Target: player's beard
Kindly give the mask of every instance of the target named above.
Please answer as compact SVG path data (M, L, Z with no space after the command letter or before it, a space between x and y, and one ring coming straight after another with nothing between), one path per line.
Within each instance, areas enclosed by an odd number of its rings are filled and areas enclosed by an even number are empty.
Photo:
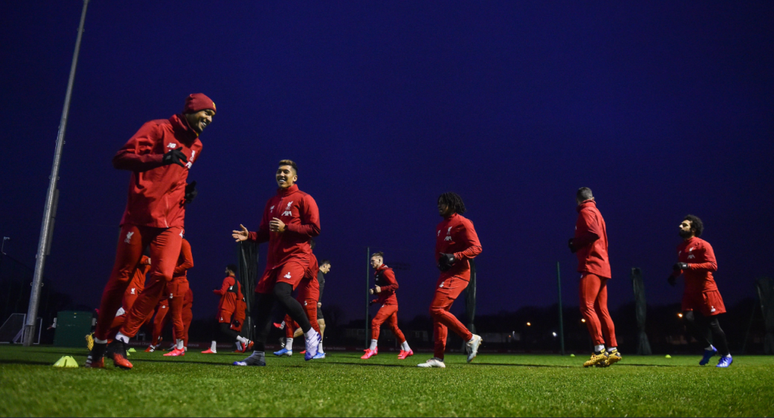
M680 237L684 239L687 238L691 237L692 233L692 231L691 230L685 231L687 230L680 229L679 232Z

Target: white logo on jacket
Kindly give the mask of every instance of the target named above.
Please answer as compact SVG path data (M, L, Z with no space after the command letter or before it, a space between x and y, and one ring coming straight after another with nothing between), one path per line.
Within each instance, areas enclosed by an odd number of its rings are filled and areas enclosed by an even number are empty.
M132 235L133 237L134 232L127 232L126 237L124 241L126 243L131 243Z
M444 240L447 241L451 241L452 239L450 235L452 227L450 226L447 231L447 235Z
M281 216L292 216L292 213L290 209L293 202L294 201L290 201L287 205L285 210L282 214Z
M135 294L135 290L137 290L135 288L131 288L130 294L133 295Z
M290 272L286 272L288 273L283 277L289 279L291 278L291 274Z
M177 144L175 143L169 143L167 147L171 149L172 149L176 148Z

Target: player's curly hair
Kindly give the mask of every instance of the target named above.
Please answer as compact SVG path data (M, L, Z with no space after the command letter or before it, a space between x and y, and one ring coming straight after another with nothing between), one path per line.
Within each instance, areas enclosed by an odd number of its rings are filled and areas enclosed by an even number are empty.
M683 219L691 222L691 228L693 231L695 236L699 238L703 232L704 227L701 219L694 215L688 214Z
M298 171L297 164L293 161L289 159L282 159L284 160L280 160L278 166L283 166L287 165L292 167L296 175L298 175Z
M583 202L594 198L593 194L591 189L587 187L581 187L577 190L576 195L576 199L581 202Z
M442 194L438 198L438 204L443 204L451 208L452 208L452 213L463 214L467 211L464 203L461 197L457 194L453 192L447 192Z
M237 266L234 264L228 264L225 268L235 274L237 273Z

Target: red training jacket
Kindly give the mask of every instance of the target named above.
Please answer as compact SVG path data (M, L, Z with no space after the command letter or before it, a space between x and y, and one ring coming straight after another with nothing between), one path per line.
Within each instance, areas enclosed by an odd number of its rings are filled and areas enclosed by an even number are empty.
M180 115L174 115L167 120L161 119L145 123L137 132L118 152L113 159L113 167L132 171L129 187L127 205L120 225L129 224L161 228L184 227L185 210L183 205L188 172L194 162L200 156L202 145L197 133L190 128L186 120ZM176 164L162 165L163 155L174 149L181 149L189 160L185 167Z
M685 293L700 293L706 291L713 291L718 289L712 273L717 271L717 263L712 246L706 241L697 237L693 237L684 241L677 247L678 255L678 261L683 262L688 264L688 269L673 272L672 276L684 275L685 283Z
M287 189L279 188L278 193L267 202L258 232L249 232L248 239L259 243L268 241L269 245L267 257L267 264L264 277L268 275L272 270L280 267L290 260L296 260L305 265L311 265L313 256L310 244L310 239L320 234L319 211L315 200L308 194L299 190L296 184ZM275 232L269 231L269 223L274 216L280 219L286 224L286 230L282 232Z
M472 222L463 216L455 213L448 218L446 218L437 225L437 237L435 251L435 259L436 264L441 253L453 253L456 261L454 265L447 272L442 272L439 281L455 276L467 281L470 281L470 270L469 259L473 259L482 252L482 247Z
M228 276L223 279L221 288L213 290L214 293L221 296L218 307L219 315L221 315L220 312L227 312L229 316L234 313L237 308L237 301L242 299L241 284L232 276Z
M397 298L395 293L399 286L392 269L385 264L383 264L374 271L375 280L375 284L380 287L380 293L374 295L378 298L373 301L376 303L381 303L385 305L398 305Z
M576 207L579 214L576 223L573 243L577 250L576 254L579 262L577 271L583 273L589 273L605 278L611 278L611 271L608 253L608 240L605 221L593 200L586 200Z

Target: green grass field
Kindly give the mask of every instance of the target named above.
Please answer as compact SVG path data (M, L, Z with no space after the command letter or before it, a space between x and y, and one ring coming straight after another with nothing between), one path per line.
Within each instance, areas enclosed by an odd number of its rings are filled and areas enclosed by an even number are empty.
M585 356L481 354L469 365L462 354L446 355L447 369L422 369L415 366L432 355L422 352L404 361L397 360L395 353L382 353L368 361L359 359L360 353L331 352L326 359L305 362L299 353L290 358L268 358L268 367L234 367L229 364L245 356L236 354L204 355L194 351L181 358L162 357L162 353L132 353L133 371L116 369L108 359L104 370L51 367L62 355L71 355L82 365L87 350L41 347L0 346L0 416L770 416L774 415L774 356L737 356L733 365L727 369L696 365L700 356L624 356L624 360L609 368L582 368Z

